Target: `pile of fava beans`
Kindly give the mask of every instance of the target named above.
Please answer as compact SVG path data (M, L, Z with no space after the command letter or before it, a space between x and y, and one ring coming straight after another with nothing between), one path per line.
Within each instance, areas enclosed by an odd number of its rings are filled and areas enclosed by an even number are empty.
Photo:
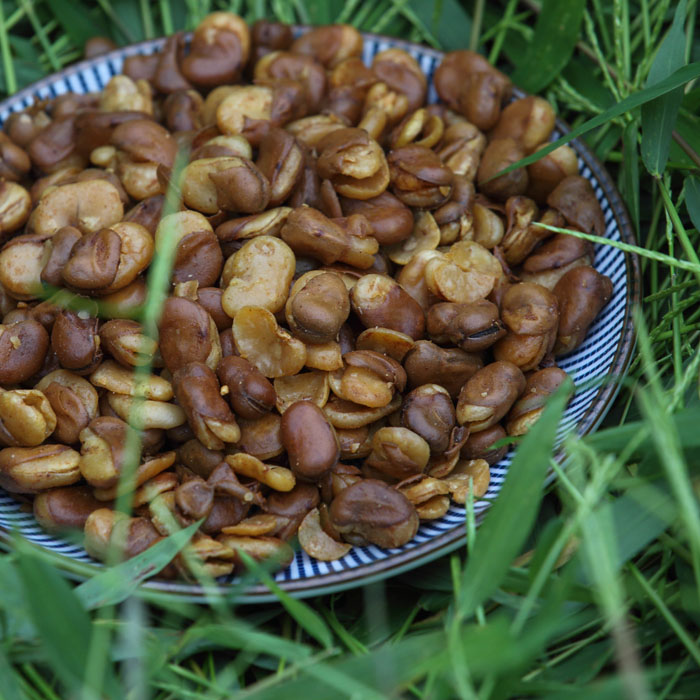
M612 294L612 282L593 268L590 243L536 224L604 235L603 215L589 182L578 175L575 152L564 145L526 168L493 177L549 140L555 118L551 105L537 96L513 100L511 81L477 54L466 50L447 53L433 76L440 103L426 105L427 82L414 58L401 49L386 49L364 65L361 34L348 25L323 26L294 39L290 26L261 20L249 28L238 16L223 12L206 16L189 41L175 34L156 55L130 57L101 93L60 95L7 118L0 144L0 486L33 508L37 521L48 530L83 529L87 553L104 560L111 545L134 557L179 527L203 521L187 549L166 568L166 576L227 575L242 564L241 552L285 566L293 557L293 537L309 555L326 562L346 555L353 545L401 546L413 538L421 521L442 517L451 505L485 495L492 465L505 456L507 437L525 434L566 375L555 362L581 345L588 328ZM156 250L175 247L170 286L156 333L148 333L137 312L147 300L146 276ZM142 442L128 514L114 509L132 431ZM163 217L166 191L180 197L180 207ZM88 55L105 49L105 41L89 42Z

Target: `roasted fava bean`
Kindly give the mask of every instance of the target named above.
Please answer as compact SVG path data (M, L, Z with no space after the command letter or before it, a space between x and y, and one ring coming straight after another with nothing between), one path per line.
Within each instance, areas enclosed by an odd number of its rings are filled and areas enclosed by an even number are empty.
M277 50L287 50L293 41L292 29L286 24L279 22L271 22L264 19L260 19L255 22L251 29L252 53L252 57L255 62L268 53Z
M415 388L424 384L438 384L446 388L452 398L456 399L463 385L479 370L483 367L483 362L478 354L471 354L457 348L442 348L429 341L422 340L417 342L405 357L404 362L410 388Z
M164 303L160 323L160 349L165 365L169 371L173 372L190 362L204 362L211 368L216 368L221 358L221 349L218 332L214 322L206 311L198 304L187 299L170 296Z
M340 200L343 211L346 215L361 214L365 216L370 223L375 237L379 244L388 245L399 243L407 238L413 230L414 220L411 210L398 198L386 190L377 196L362 200L343 197Z
M490 364L475 373L465 384L460 393L456 409L456 416L459 423L468 426L473 433L489 428L499 421L510 409L512 405L524 389L526 382L524 375L518 367L510 362L499 361Z
M270 205L274 207L279 205L286 200L295 186L301 174L304 163L304 156L301 148L292 135L283 129L271 128L260 142L258 158L256 164L260 171L269 182L270 186Z
M495 464L505 457L508 451L508 444L495 448L493 447L494 443L504 439L507 435L506 430L498 423L488 428L471 434L466 441L461 449L460 455L462 459L473 460L481 459L485 461L490 465Z
M319 152L317 167L319 175L330 180L339 195L353 199L367 199L378 196L384 191L389 183L389 169L382 147L361 128L345 128L333 131L322 139L317 147Z
M341 278L337 274L312 271L301 277L293 286L285 308L285 315L290 328L295 335L306 343L325 343L336 339L340 329L350 315L350 302L348 292Z
M219 385L216 375L206 364L194 362L179 368L173 374L173 386L177 400L184 410L192 430L203 445L209 449L216 450L223 449L225 443L236 443L240 438L240 430L234 416L219 392Z
M554 112L550 104L541 97L529 96L514 101L504 108L500 116L498 123L491 134L491 139L512 138L521 143L526 152L531 153L539 143L548 141L554 127L555 117Z
M417 433L405 427L385 427L379 429L375 434L372 441L372 451L366 461L367 465L393 479L401 480L416 474L422 473L427 466L430 455L430 447L427 441Z
M123 219L123 206L120 194L116 187L106 180L85 180L85 181L62 185L51 190L44 195L32 213L29 223L35 233L40 234L51 235L64 226L74 226L84 234L94 232L113 225Z
M62 367L82 375L91 373L99 364L102 360L103 355L98 334L98 319L91 317L85 312L76 312L64 310L58 314L54 323L51 335L51 344Z
M436 384L427 384L416 388L407 394L403 402L401 410L401 424L426 440L433 454L443 454L448 447L451 433L456 421L454 405L446 389Z
M538 419L543 411L547 400L562 384L568 380L568 374L557 367L549 367L533 373L528 377L527 382L521 396L511 408L506 421L506 429L509 435L524 435Z
M79 469L80 454L64 445L54 444L44 444L36 447L9 447L0 451L0 487L12 493L25 493L30 494L56 487L68 486L79 481L82 475Z
M96 559L105 560L111 547L125 558L129 559L144 551L162 538L148 518L136 517L132 518L107 508L103 508L94 511L89 515L85 523L85 538L84 545L87 552Z
M575 151L569 145L563 145L553 151L527 167L529 184L526 194L540 204L544 203L549 195L560 182L567 176L574 175L578 172L578 159ZM542 143L535 150L550 145L547 143Z
M533 282L541 285L551 290L563 276L571 269L578 266L588 265L592 262L593 254L592 244L582 239L565 234L556 234L546 241L526 259L522 267L521 278L524 282Z
M388 159L392 191L404 203L413 207L432 209L444 204L449 198L452 190L453 173L431 149L419 145L410 145L390 151Z
M66 370L59 369L49 373L40 380L35 387L46 396L56 416L56 426L53 434L55 439L65 444L71 445L78 442L80 433L98 414L98 395L92 384L82 377Z
M84 292L99 290L109 287L115 279L119 265L121 253L121 238L115 231L109 228L105 228L82 237L73 245L62 272L64 282L72 288Z
M9 325L0 325L0 384L15 384L23 382L37 373L41 368L49 346L49 337L45 329L39 322L30 319Z
M222 299L222 307L231 318L235 318L237 314L244 306L255 306L262 307L274 313L282 309L287 299L289 288L295 269L295 256L290 247L282 240L269 236L258 236L244 243L239 251L233 254L226 263L224 269L224 278L226 286Z
M140 366L150 363L157 348L157 342L144 335L142 327L138 322L125 319L116 319L105 322L100 328L99 333L102 347L115 359L125 367Z
M553 290L559 306L559 323L554 351L556 355L568 354L577 348L583 341L590 326L602 308L607 304L613 294L613 287L610 279L588 266L580 266L572 269L559 280Z
M501 303L501 316L505 324L511 332L523 335L538 335L547 333L556 328L559 321L558 304L556 296L544 287L531 283L521 283L509 287L505 294Z
M32 234L26 234L14 237L5 244L0 252L0 283L7 292L16 299L29 301L42 296L41 272L45 261L44 244L46 237Z
M40 390L14 390L6 391L0 388L0 443L7 446L32 447L40 445L55 431L57 419L52 407L46 396Z
M76 485L56 488L41 492L35 496L33 504L34 517L41 526L50 531L66 529L83 529L90 514L94 511L104 507L105 503L94 498L91 487L84 485Z
M434 74L434 84L439 95L452 109L462 112L467 119L481 129L487 130L494 126L498 120L501 104L508 100L512 87L510 80L502 73L489 64L484 57L473 51L461 50L447 53Z
M277 399L274 387L264 375L253 365L242 357L229 356L223 358L217 369L217 373L222 386L227 388L227 396L236 415L249 420L254 420L262 417L271 411L274 407Z
M469 352L477 352L488 348L505 335L506 329L499 317L499 311L497 305L483 299L470 304L439 303L431 306L427 315L427 332L436 342L450 343Z
M391 278L384 275L370 274L361 277L350 292L350 297L352 308L366 328L378 326L395 330L405 334L416 340L422 337L425 329L425 316L422 309L414 299L405 292L401 286Z
M309 401L296 401L282 415L281 430L282 441L289 457L290 465L296 476L302 480L317 481L338 461L340 453L339 443L333 427L321 409L315 404Z
M320 408L324 407L329 397L329 388L328 373L320 371L312 370L295 376L275 378L274 383L274 389L277 396L276 403L277 410L282 414L293 404L299 401L307 400L312 402Z
M304 344L279 327L273 314L265 308L257 306L245 306L236 313L232 328L234 340L241 356L251 362L265 377L272 378L296 374L304 365L306 358L306 348Z
M505 201L508 197L525 194L528 184L528 176L526 168L518 168L505 175L495 176L502 170L525 157L525 151L519 143L511 138L493 139L484 150L477 174L477 181L479 190L488 196L500 201Z
M365 479L344 489L335 497L330 508L330 519L333 526L347 542L357 545L375 544L381 547L398 547L411 540L418 529L419 519L414 507L404 495L384 482L372 479Z
M337 222L327 217L319 211L310 207L299 207L291 212L280 232L281 237L297 255L306 255L316 258L326 265L339 261L351 264L359 255L365 269L371 267L373 260L372 256L378 251L377 241L370 235L356 236Z
M547 204L561 212L568 223L583 231L601 236L605 236L605 222L603 213L591 184L586 178L578 175L570 175L559 182L555 189L547 196Z
M3 180L0 180L0 242L8 235L13 233L22 227L26 222L30 215L32 203L29 192L23 187L15 182Z
M162 377L153 374L142 376L138 380L134 372L111 360L106 360L90 376L90 380L94 386L102 388L114 393L132 396L137 396L158 401L168 401L173 398L173 389L171 383Z
M80 460L80 472L88 483L97 488L109 488L117 484L124 459L124 445L129 428L127 424L118 418L106 417L99 417L92 420L88 426L80 432L80 440L82 444Z

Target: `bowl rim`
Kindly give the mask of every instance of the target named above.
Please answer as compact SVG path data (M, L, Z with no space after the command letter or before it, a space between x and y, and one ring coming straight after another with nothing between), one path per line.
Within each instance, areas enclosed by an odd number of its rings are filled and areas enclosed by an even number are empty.
M466 545L466 522L464 527L457 526L412 548L354 568L296 580L275 582L277 587L297 598L329 594L383 580L423 565ZM642 285L640 263L637 254L624 252L627 288L621 335L607 376L618 381L602 381L588 408L576 425L576 433L582 437L595 431L607 414L621 387L621 380L629 368L636 343L632 316L633 310L640 302ZM279 598L266 584L258 583L236 593L237 584L223 583L210 587L190 583L160 580L147 580L140 585L140 594L153 600L164 598L203 603L212 595L227 597L235 594L235 603L275 603ZM79 61L24 88L0 102L0 111L6 110L8 103L35 97L38 91L48 88L58 80L65 79L91 68L97 63L119 60L129 56L152 53L162 47L168 37L159 37L124 46L91 59ZM637 246L635 232L624 202L611 177L593 151L579 137L568 142L597 180L607 198L622 242ZM390 43L392 47L440 60L447 53L428 46L381 34L361 32L363 39ZM56 563L69 578L85 581L90 570L98 574L102 569L96 565L73 560L55 552ZM12 544L13 532L0 524L0 545L7 547ZM563 134L571 129L557 117L556 128ZM312 28L308 25L292 25L296 35ZM516 86L513 94L522 98L528 94ZM543 487L552 482L555 476L551 468ZM476 517L479 523L488 508Z

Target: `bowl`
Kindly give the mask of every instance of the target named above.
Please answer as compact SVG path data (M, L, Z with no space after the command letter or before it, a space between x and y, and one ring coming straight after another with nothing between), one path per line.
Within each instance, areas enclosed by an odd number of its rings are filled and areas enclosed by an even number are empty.
M577 390L565 412L560 427L560 435L572 430L582 436L595 430L611 406L630 362L634 344L631 311L640 298L640 272L638 258L611 246L596 244L594 267L613 281L613 296L591 327L583 344L573 353L560 361L559 365L573 377ZM452 504L447 514L438 520L423 523L414 539L401 548L355 547L343 558L330 562L317 561L300 549L290 565L275 575L276 584L289 593L301 597L328 593L390 577L427 563L465 544L465 508ZM121 72L124 59L132 55L153 53L163 46L165 39L156 39L129 46L67 68L24 89L0 104L0 124L13 112L23 110L38 99L51 98L67 92L82 93L101 90L113 76ZM13 531L30 541L58 555L57 562L70 576L86 577L103 566L91 559L82 547L66 539L45 532L19 502L0 488L0 539L9 542ZM578 155L579 173L591 182L605 217L606 238L635 245L634 233L623 202L610 177L600 162L583 142L575 138L570 144ZM363 60L370 62L375 54L389 48L403 48L417 60L429 82L428 102L438 101L431 77L443 56L441 52L416 44L372 34L364 34ZM152 594L166 594L200 600L207 593L200 585L154 579L142 585ZM510 460L509 456L491 468L491 482L484 498L474 505L478 520L498 495L508 470ZM265 585L253 585L237 592L237 600L244 602L265 602L276 599ZM217 580L218 587L229 590L236 584L235 577ZM562 122L557 121L555 138L568 130Z

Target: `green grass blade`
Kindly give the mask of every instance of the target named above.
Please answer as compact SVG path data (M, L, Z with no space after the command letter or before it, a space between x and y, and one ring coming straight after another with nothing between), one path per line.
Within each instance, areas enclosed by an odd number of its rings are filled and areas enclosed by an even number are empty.
M120 603L133 593L143 581L161 571L189 541L201 524L201 520L167 537L136 556L106 570L78 586L75 591L85 608L89 610L112 604Z
M94 688L82 688L84 680L85 662L89 655L89 647L93 625L70 586L57 571L33 553L32 547L16 537L15 546L19 553L17 568L19 575L23 582L26 601L34 624L42 641L42 647L54 672L71 692L98 690ZM115 700L120 696L113 670L110 665L106 670L102 691Z
M635 232L639 232L640 214L640 188L638 154L638 125L637 121L631 121L625 128L623 134L622 188L623 193L634 227Z
M0 696L4 700L23 700L23 695L16 678L14 671L3 650L0 647L0 679L2 679L2 689L0 692Z
M524 60L520 62L512 76L513 82L529 92L538 92L550 83L564 68L571 57L580 30L584 9L586 4L585 0L568 0L564 2L557 0L544 0L535 27L535 35L527 50Z
M300 600L293 598L279 587L267 571L244 552L240 551L239 553L247 568L255 573L276 596L287 611L310 635L326 648L330 648L333 644L333 637L327 625L319 614Z
M690 218L697 231L700 231L700 178L688 175L685 179L686 205Z
M666 166L669 154L672 133L683 97L683 91L680 87L661 98L658 98L642 106L642 131L641 154L646 167L652 175L659 176ZM684 25L686 10L686 0L681 0L677 7L670 30L661 45L649 71L646 86L654 85L670 75L685 64Z
M542 483L547 470L559 421L569 396L571 382L566 382L549 401L544 412L519 445L498 498L487 514L465 568L460 599L460 614L464 617L471 615L475 610L498 586L525 542L537 512L537 508L542 497ZM513 522L513 515L518 512L517 525Z

